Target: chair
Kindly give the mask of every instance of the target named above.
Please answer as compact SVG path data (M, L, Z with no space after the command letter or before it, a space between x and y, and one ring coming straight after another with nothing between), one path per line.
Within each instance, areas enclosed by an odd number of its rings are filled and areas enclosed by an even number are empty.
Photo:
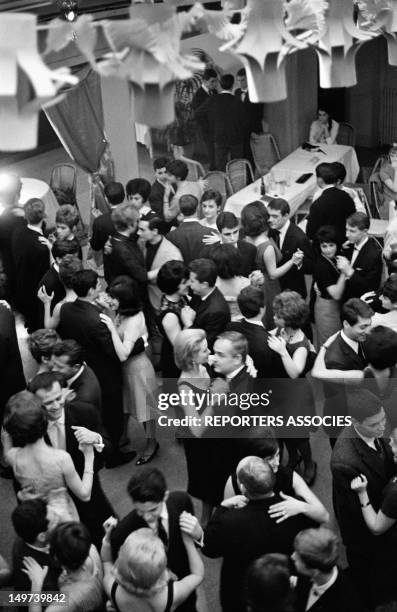
M203 177L207 184L206 188L219 191L222 197L222 209L227 199L233 193L232 186L228 177L224 172L220 171L210 171Z
M75 205L76 203L76 180L77 174L75 166L71 164L57 164L52 169L50 181L50 186L56 197L62 198L62 203L69 203Z
M262 176L268 172L275 164L281 160L281 157L277 143L274 137L271 133L259 134L251 133L250 145L255 165L257 175Z
M379 157L376 161L371 173L370 177L368 182L370 190L372 203L372 217L379 219L381 218L380 210L381 206L381 196L382 186L379 172L381 166L384 161L384 157Z
M339 123L339 128L337 138L337 143L343 145L352 146L350 147L355 147L355 128L351 124L344 122Z
M187 180L196 181L204 177L205 171L201 163L192 159L187 158L182 156L177 159L185 162L188 167L188 171Z
M371 190L369 184L361 183L344 183L344 187L349 188L347 189L356 191L358 196L362 203L365 209L367 215L371 218L373 217L371 206Z
M234 159L229 161L226 166L226 173L229 179L234 193L239 191L254 181L253 171L251 165L249 161L243 158L239 159Z

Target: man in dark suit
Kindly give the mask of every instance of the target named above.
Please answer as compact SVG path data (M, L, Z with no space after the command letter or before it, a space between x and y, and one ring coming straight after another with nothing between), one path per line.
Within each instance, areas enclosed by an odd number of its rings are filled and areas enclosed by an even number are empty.
M182 540L180 522L180 516L187 512L189 516L190 529L185 529L198 543L202 540L203 532L198 522L194 517L193 504L188 494L180 491L168 492L166 482L162 472L155 468L143 467L133 474L128 484L127 490L132 501L133 510L123 518L113 530L111 534L111 541L113 558L116 559L120 548L128 536L133 532L142 528L150 528L163 542L167 550L168 568L177 575L179 580L190 573L188 560L185 547ZM194 592L186 601L177 608L178 612L194 612L196 608L196 596Z
M217 275L216 265L212 260L203 258L192 261L190 265L190 286L194 295L191 302L191 306L195 313L192 313L192 322L191 327L202 329L206 332L208 344L211 351L217 335L223 332L230 321L230 312L229 307L223 295L215 286Z
M346 300L352 297L360 297L365 293L371 291L377 291L380 285L383 268L382 248L376 240L368 236L368 232L370 225L370 220L368 216L361 212L355 212L346 220L346 235L347 239L350 244L346 250L346 256L337 256L337 267L347 277L343 299Z
M215 70L211 68L207 68L204 70L202 83L194 95L191 104L191 109L195 112L208 100L213 96L217 94L218 76ZM207 117L204 116L196 118L196 122L198 126L201 138L207 149L209 162L209 170L215 170L214 145L211 135Z
M342 329L335 337L331 337L326 343L325 349L321 349L314 365L313 376L324 380L324 387L325 401L323 411L325 416L347 416L348 412L346 395L345 376L344 372L356 370L359 378L367 363L362 346L370 330L372 310L366 303L357 298L352 298L343 305L341 311ZM342 429L343 425L323 427L330 437L331 446L334 446L336 438ZM332 382L326 372L318 371L318 367L323 360L326 370L332 370Z
M15 271L15 307L25 317L25 325L30 333L40 328L40 315L39 302L37 296L38 287L41 279L50 267L50 257L49 244L43 234L42 226L45 216L45 205L40 199L30 199L24 206L26 225L15 228L11 241L11 248Z
M90 241L91 248L95 251L102 251L108 239L114 232L114 228L110 211L95 218L93 223ZM112 209L112 210L124 201L125 197L125 193L123 185L117 182L110 182L105 186L104 191L106 198Z
M61 374L66 385L70 389L74 391L76 401L87 403L95 407L100 415L101 414L102 402L100 384L94 372L84 361L83 354L83 350L80 344L73 339L69 339L57 343L54 347L52 353L52 370Z
M153 163L153 167L156 177L151 187L151 191L149 197L149 203L152 209L160 218L164 220L163 207L164 209L164 196L166 188L168 184L168 179L167 166L171 160L166 157L157 157Z
M39 292L43 294L43 289L48 296L53 296L50 305L50 314L52 316L55 305L64 299L66 295L65 288L60 278L59 272L63 259L67 255L71 255L78 256L78 251L79 247L78 243L74 241L57 239L54 243L51 249L51 253L54 260L53 264L50 268L44 275L38 284ZM44 328L44 309L42 305L40 309L40 326Z
M222 244L233 244L241 256L242 262L241 275L248 277L257 267L256 259L257 255L257 250L254 245L240 239L240 228L238 220L234 213L228 212L221 212L217 217L216 222L217 228L220 233L220 237ZM208 231L205 241L206 245L201 252L200 257L211 257L211 252L215 246L219 243L219 236L209 236Z
M199 221L197 216L198 200L194 195L182 195L179 201L180 212L183 214L183 221L179 226L168 233L166 238L179 249L182 255L184 263L187 265L200 254L203 248L203 238L210 233L209 229L204 227Z
M18 342L16 332L14 316L9 306L5 303L0 303L0 422L2 422L4 409L9 397L24 389L26 385Z
M377 585L374 577L377 570L375 560L381 558L382 544L384 547L388 532L383 535L373 535L366 525L358 495L351 487L352 480L362 474L368 480L367 493L374 510L378 513L384 488L395 471L392 453L388 443L383 438L386 426L386 418L384 410L379 399L366 389L359 389L352 393L349 404L352 426L344 429L336 442L331 459L331 468L333 480L333 501L335 513L346 550L347 559L352 577L368 601L376 601L376 593L370 591Z
M101 386L102 402L102 419L113 446L113 452L105 465L109 468L118 466L130 461L137 453L130 453L122 454L119 449L119 444L123 429L122 382L122 377L120 361L115 351L110 332L100 318L101 311L95 302L100 290L100 282L97 274L91 270L82 270L75 274L72 281L72 288L79 297L74 301L63 305L60 314L59 334L64 339L75 339L84 349L87 364L92 368ZM141 350L140 340L135 345L133 350Z
M226 328L227 331L233 331L241 333L247 340L248 344L248 353L252 359L257 372L257 377L255 381L255 387L261 388L264 383L264 379L272 378L280 374L280 367L281 363L276 354L269 348L268 343L269 335L264 326L262 321L265 311L265 299L263 290L250 285L241 290L237 298L238 305L244 318L229 323Z
M236 79L238 87L235 91L235 95L244 105L248 119L248 127L244 144L244 157L252 162L253 162L252 153L250 145L250 137L252 133L258 134L262 134L264 130L263 125L264 103L254 103L250 101L245 68L242 68L237 72Z
M13 304L16 278L15 273L15 267L12 255L11 244L12 235L16 227L22 226L26 225L23 215L23 209L19 207L20 194L22 185L21 180L17 175L8 174L1 177L0 186L0 256L3 272L5 275L5 291L3 297L5 297L12 306Z
M112 220L115 230L111 240L111 252L104 256L104 276L109 285L117 276L126 275L130 277L137 283L142 300L146 298L148 280L156 277L154 272L147 273L144 263L144 257L142 251L138 245L138 231L139 214L135 207L132 203L126 203L119 206L112 211Z
M270 201L268 207L269 219L269 223L271 230L269 234L279 248L282 254L282 258L278 265L286 263L296 253L300 255L300 260L279 279L282 290L290 290L298 292L305 299L307 295L305 279L305 274L311 274L313 269L313 255L310 243L304 232L289 219L290 212L289 203L280 198Z
M47 504L43 499L39 498L21 502L14 510L11 516L12 523L17 536L13 544L12 553L12 567L13 571L12 584L14 589L20 591L29 591L31 584L30 579L24 571L23 561L25 557L32 557L41 567L49 567L43 583L43 590L50 591L58 591L58 578L61 572L61 567L51 555L48 544L51 531L54 527L51 515L47 508Z
M337 565L339 553L339 545L337 536L326 526L301 531L295 538L294 545L294 552L291 557L299 574L295 591L296 595L296 608L297 612L345 612L362 612L364 607L359 598L356 590L345 572L340 570Z
M211 97L196 110L195 117L198 122L208 122L210 137L214 143L215 155L215 169L224 171L229 154L234 159L243 157L244 149L244 143L248 126L248 119L246 114L246 110L243 104L233 93L234 77L230 74L225 74L220 78L221 92L216 96Z
M274 493L275 476L271 466L256 457L247 457L240 462L237 469L237 476L242 493L248 500L248 504L240 495L225 500L215 511L204 532L204 554L210 558L223 557L220 586L220 598L223 612L241 612L244 608L244 577L249 564L262 555L270 552L291 555L294 538L301 529L312 526L312 522L301 515L290 516L287 520L278 523L268 514L269 506L281 502L281 497Z
M321 191L319 197L312 202L307 222L306 233L310 240L314 240L317 232L319 228L325 225L332 225L337 229L341 242L345 240L346 224L346 219L355 212L355 206L351 197L337 186L338 179L332 163L321 163L316 168L317 183Z

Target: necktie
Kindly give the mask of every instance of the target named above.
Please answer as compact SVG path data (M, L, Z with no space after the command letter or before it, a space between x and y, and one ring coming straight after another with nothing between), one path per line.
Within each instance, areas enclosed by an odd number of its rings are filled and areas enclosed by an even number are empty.
M247 95L245 91L242 91L241 96L241 101L244 102L246 98L246 94Z
M278 248L280 248L280 232L279 230L275 230L274 234L274 238L273 238L275 243Z
M65 443L64 428L63 424L58 421L54 421L56 422L51 423L48 429L48 433L52 446L59 449L65 450L66 446Z
M365 354L363 348L361 344L359 344L358 353L358 355L363 362L365 363L366 361Z
M161 516L158 520L157 527L157 534L160 539L163 543L166 548L168 547L168 536L163 524L162 521Z
M375 438L374 442L376 450L379 454L382 454L383 452L382 446L379 440L380 439Z

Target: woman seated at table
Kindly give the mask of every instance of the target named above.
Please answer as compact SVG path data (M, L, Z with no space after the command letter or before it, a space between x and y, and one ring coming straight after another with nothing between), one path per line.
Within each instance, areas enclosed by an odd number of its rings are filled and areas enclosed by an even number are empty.
M242 316L237 302L237 298L241 290L251 283L247 277L240 275L243 264L242 256L233 244L221 244L213 247L210 256L216 265L218 275L216 283L216 287L220 290L228 303L230 310L232 320L240 318Z
M381 184L380 195L381 202L380 213L381 218L385 219L389 219L389 211L395 207L397 199L397 145L395 143L390 149L387 157L382 164L379 173L379 179Z
M318 118L311 123L309 139L310 144L335 144L338 135L339 125L330 115L325 109L318 109Z

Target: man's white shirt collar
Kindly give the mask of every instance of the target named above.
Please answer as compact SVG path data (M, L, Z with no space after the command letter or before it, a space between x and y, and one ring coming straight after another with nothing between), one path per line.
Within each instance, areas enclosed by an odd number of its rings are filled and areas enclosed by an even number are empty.
M336 186L335 184L330 184L332 185L325 185L325 186L321 188L319 187L315 192L313 196L312 201L313 202L319 198L326 189L332 188Z
M356 354L358 354L359 347L359 343L347 337L347 336L342 329L341 334L342 339L346 342L344 343L348 344L351 347Z
M279 231L280 241L280 249L281 249L287 232L290 226L290 220L288 219L286 223L284 225Z
M68 379L67 382L68 387L70 387L76 379L77 380L84 370L85 364L83 364L75 375Z
M27 227L32 230L36 232L41 235L43 235L43 233L42 228L28 224L27 223Z
M206 296L202 297L201 298L202 301L204 301L212 294L216 287L214 286L211 290Z
M264 329L266 329L265 328L262 321L258 320L248 319L250 318L244 318L245 321L251 324L253 324L259 326Z
M365 443L368 446L374 450L376 450L375 442L375 438L370 438L363 436L354 426L354 429L358 437L362 439Z
M245 366L244 364L242 365L232 372L230 374L226 375L226 379L229 381L233 379Z

